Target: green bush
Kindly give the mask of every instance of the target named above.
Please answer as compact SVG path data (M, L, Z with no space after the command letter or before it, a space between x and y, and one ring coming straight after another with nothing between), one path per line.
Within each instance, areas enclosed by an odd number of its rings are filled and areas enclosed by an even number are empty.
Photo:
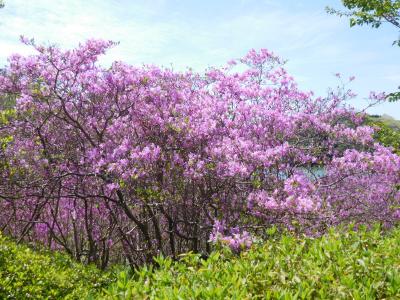
M388 117L373 116L369 116L366 121L366 124L370 126L375 126L379 128L376 132L374 136L375 140L383 145L387 147L393 147L395 152L400 155L400 121L392 119Z
M116 282L112 281L113 271L102 272L93 266L85 266L72 261L69 257L57 252L36 252L25 246L18 245L0 236L0 299L242 299L400 299L400 227L383 234L378 227L373 230L345 231L333 230L328 234L318 238L304 237L296 237L290 234L279 235L270 229L270 239L262 244L255 244L250 250L237 255L224 248L214 252L205 260L195 254L184 254L179 261L160 257L156 259L157 266L145 266L133 272L127 269L119 273Z
M400 299L400 229L396 229L385 235L377 228L371 231L362 230L357 232L351 230L347 232L332 231L327 235L317 238L297 238L289 234L279 237L272 235L269 241L237 256L226 250L215 252L206 260L201 259L199 255L189 254L182 257L181 261L177 262L167 258L157 258L158 268L150 266L141 268L132 275L125 271L120 273L117 281L109 287L104 297L110 299L384 299Z
M111 283L111 273L107 272L103 273L94 266L85 266L73 261L66 255L56 252L51 253L34 251L28 247L23 245L17 245L0 235L0 299L84 299L90 297Z

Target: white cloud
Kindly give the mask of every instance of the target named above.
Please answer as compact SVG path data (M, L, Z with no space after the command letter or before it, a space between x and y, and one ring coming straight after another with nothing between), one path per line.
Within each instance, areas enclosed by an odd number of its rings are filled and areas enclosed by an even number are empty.
M1 42L9 45L0 51L3 60L11 45L15 45L15 49L19 51L18 36L23 34L29 37L35 37L38 41L55 42L67 47L71 47L88 38L102 38L120 41L121 45L111 53L113 58L118 58L134 62L179 63L193 63L200 65L210 59L210 63L216 63L218 59L228 60L230 55L240 55L250 48L265 46L277 48L289 53L293 51L315 47L337 23L317 14L287 13L273 6L269 12L249 12L229 18L216 18L204 19L201 23L166 9L167 4L164 0L141 2L143 1L81 1L77 0L65 1L41 0L33 1L13 0L2 13L2 29L0 35Z

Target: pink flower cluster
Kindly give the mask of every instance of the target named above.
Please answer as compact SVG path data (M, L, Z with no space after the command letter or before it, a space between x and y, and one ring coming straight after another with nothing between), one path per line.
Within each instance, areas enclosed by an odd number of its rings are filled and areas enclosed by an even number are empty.
M253 243L253 239L250 234L246 231L241 232L236 228L231 228L229 234L223 234L227 230L222 222L216 221L213 226L213 230L210 235L210 241L214 243L220 243L230 248L236 253L238 253L245 249L249 249Z
M115 44L107 41L90 40L74 49L65 51L53 46L38 46L33 41L24 40L38 51L32 56L13 55L0 76L0 97L16 97L15 115L8 120L7 126L0 126L0 138L13 137L0 152L0 188L1 230L22 240L39 242L52 248L63 249L80 260L94 262L104 267L111 261L128 260L133 265L152 260L159 253L175 257L185 251L210 251L210 239L226 241L235 250L251 244L251 235L262 235L262 229L274 225L312 234L322 232L329 226L349 222L363 223L382 222L389 226L399 221L399 205L400 159L388 149L373 143L373 129L363 126L363 116L343 103L355 94L348 90L331 91L327 97L315 97L312 92L301 91L294 80L283 67L281 58L266 50L251 50L244 58L232 61L224 68L210 68L202 74L191 71L179 72L153 66L135 67L117 61L107 68L97 65L98 56ZM215 231L215 220L223 221L227 231Z

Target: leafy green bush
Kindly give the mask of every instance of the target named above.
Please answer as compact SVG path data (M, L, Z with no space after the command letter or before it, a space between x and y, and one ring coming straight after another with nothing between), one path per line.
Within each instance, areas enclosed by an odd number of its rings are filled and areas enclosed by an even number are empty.
M206 260L201 259L199 255L191 254L184 255L179 263L167 258L157 258L158 268L148 266L140 269L130 276L128 271L121 272L117 281L109 287L104 297L110 299L312 299L316 298L325 299L400 299L400 229L396 229L383 236L380 228L370 231L363 230L355 232L351 230L347 232L332 231L328 234L318 238L297 238L288 234L279 237L272 234L270 240L262 245L254 246L250 251L244 252L239 256L235 256L227 250L215 252Z
M159 257L155 260L158 266L145 266L133 272L127 269L119 273L116 283L112 281L113 272L102 272L93 266L84 266L57 252L36 252L25 246L18 245L0 236L0 299L169 299L343 299L398 299L400 295L400 227L384 234L378 227L370 231L365 230L341 232L337 230L318 238L304 237L296 237L290 234L279 235L270 229L270 239L262 244L256 244L248 251L235 255L229 249L223 248L214 252L205 260L198 255L189 253L181 256L180 261Z
M395 152L400 155L400 121L388 117L382 116L371 116L366 119L366 124L370 126L376 126L380 129L375 133L375 140L385 146L389 147L393 147Z
M17 245L0 235L0 299L85 299L98 292L111 283L111 273L102 272L93 266L85 266L73 261L66 255L56 252L47 253L34 251L28 247L23 245Z

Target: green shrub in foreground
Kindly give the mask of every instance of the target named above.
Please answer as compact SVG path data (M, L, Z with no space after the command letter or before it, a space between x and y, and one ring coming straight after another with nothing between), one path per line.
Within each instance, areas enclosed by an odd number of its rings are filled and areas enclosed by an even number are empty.
M0 233L0 299L84 299L106 287L111 282L110 273L103 273L93 266L85 266L73 261L67 256L63 254L55 252L47 253L36 252L25 246L16 244L6 239Z
M0 299L150 299L319 299L400 299L400 227L383 235L378 228L371 231L346 232L332 231L328 234L318 238L297 238L289 234L278 236L271 231L269 241L255 246L238 257L226 249L213 252L207 260L201 259L199 255L189 254L182 256L180 261L175 262L168 258L157 258L158 267L150 266L143 267L132 274L128 270L120 273L114 284L111 278L113 273L100 271L92 266L84 266L59 253L49 253L35 252L25 246L18 245L0 236Z
M227 250L215 252L206 260L202 260L198 255L190 254L183 256L181 262L175 262L168 258L158 258L159 269L149 266L141 268L130 278L125 271L119 274L118 281L109 287L106 294L109 299L275 299L400 299L400 229L396 229L383 236L379 228L369 232L362 230L357 232L351 231L344 233L333 231L319 238L297 238L290 235L279 237L272 235L270 240L264 244L256 246L237 257Z

